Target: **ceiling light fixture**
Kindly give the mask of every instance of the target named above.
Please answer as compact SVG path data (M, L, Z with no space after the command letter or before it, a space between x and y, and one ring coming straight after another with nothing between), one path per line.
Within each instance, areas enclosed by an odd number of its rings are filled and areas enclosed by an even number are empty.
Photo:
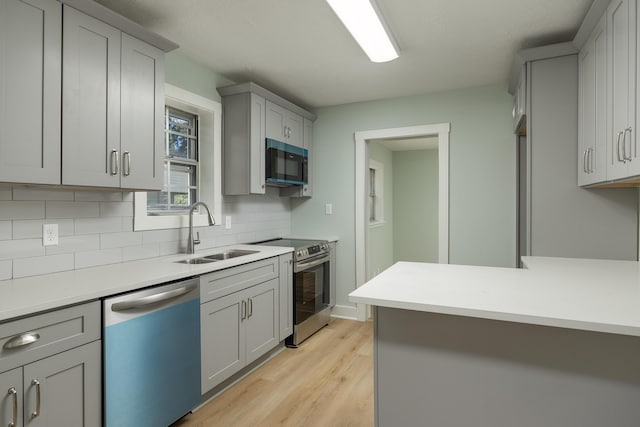
M399 58L398 50L388 31L386 26L383 21L382 16L374 0L326 0L336 14L351 34L368 56L372 62L387 62Z

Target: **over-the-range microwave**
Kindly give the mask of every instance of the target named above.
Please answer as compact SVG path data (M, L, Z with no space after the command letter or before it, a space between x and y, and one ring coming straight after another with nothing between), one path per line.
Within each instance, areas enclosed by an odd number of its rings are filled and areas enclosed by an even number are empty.
M266 166L265 168L267 184L274 186L304 185L308 183L308 150L279 141L267 138L266 141Z

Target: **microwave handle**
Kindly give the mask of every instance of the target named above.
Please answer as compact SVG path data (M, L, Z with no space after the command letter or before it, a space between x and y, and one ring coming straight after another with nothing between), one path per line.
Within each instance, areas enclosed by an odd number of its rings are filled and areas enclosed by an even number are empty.
M319 258L315 258L308 262L304 263L298 263L294 264L294 272L299 272L322 264L326 262L330 261L330 259L329 255L325 255Z

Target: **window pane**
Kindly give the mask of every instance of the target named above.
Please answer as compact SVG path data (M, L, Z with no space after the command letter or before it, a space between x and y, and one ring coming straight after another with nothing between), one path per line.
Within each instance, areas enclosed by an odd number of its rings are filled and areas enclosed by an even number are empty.
M196 183L197 171L195 165L186 165L173 163L169 161L165 163L165 182L163 192L149 192L147 196L147 210L156 213L159 211L165 211L186 210L189 206L197 201L197 192Z
M168 116L168 130L169 130L189 135L191 135L193 130L191 121L185 118L177 117L170 112Z
M196 140L182 135L171 134L167 134L168 140L168 144L169 156L184 158L190 159L197 160Z

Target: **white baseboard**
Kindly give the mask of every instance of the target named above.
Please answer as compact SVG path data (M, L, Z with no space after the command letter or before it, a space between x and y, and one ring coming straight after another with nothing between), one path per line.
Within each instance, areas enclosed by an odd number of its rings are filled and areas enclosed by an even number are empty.
M358 316L356 307L335 305L331 310L331 316L334 317L355 320L357 320Z

